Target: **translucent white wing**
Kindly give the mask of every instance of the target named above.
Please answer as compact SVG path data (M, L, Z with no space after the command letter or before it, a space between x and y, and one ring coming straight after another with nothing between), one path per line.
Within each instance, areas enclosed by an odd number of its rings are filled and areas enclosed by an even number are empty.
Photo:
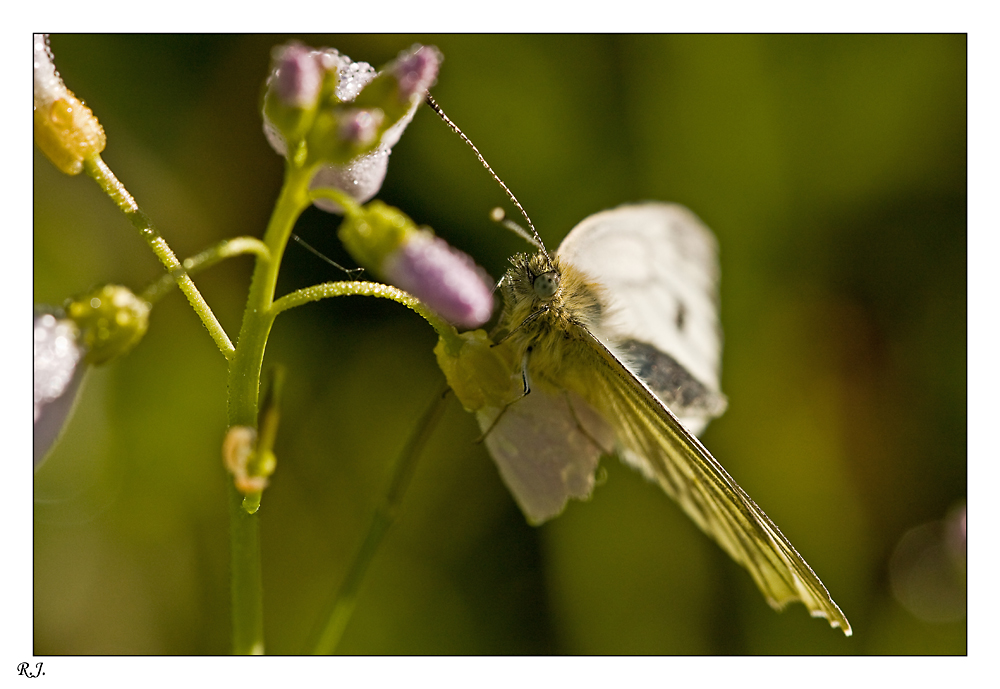
M771 606L779 610L791 601L802 601L813 616L825 617L832 626L841 628L847 636L852 633L849 623L820 580L775 524L741 488L707 450L621 361L595 338L590 338L590 346L580 348L593 374L587 384L588 397L614 429L622 459L638 467L665 490L702 530L711 537L738 563L746 568Z
M707 422L725 410L725 400L720 391L721 330L718 315L718 277L717 240L693 213L679 205L652 202L625 206L594 214L577 225L564 240L558 251L560 262L567 263L601 286L601 294L607 308L599 323L591 325L592 333L631 367L692 432L698 434Z
M467 409L475 410L489 450L503 478L530 523L537 524L560 513L569 499L590 497L599 456L613 443L621 457L658 483L704 531L749 572L770 604L777 609L796 599L850 635L850 625L817 576L781 532L692 434L724 409L725 399L719 391L720 334L716 298L718 275L714 237L692 214L679 206L651 203L624 207L590 216L570 233L552 263L546 254L514 256L504 284L505 309L492 346L481 332L462 334L468 341L457 357L442 346L437 350L444 371ZM537 289L536 278L558 270L555 293ZM531 392L511 402L510 394L520 373Z
M551 394L536 385L529 394L503 409L489 407L479 411L476 416L485 435L485 443L497 465L502 478L530 523L537 525L561 513L570 498L587 499L594 488L594 475L601 453L610 451L614 444L614 435L607 423L575 393L565 392Z

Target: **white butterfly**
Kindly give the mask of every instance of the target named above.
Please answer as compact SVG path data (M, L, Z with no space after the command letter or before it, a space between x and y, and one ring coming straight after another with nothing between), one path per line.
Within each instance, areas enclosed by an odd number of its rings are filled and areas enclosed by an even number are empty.
M538 524L562 512L569 498L588 499L594 486L594 475L600 455L614 452L664 489L696 524L749 572L771 606L777 609L796 599L850 636L851 626L820 580L774 524L694 436L727 407L719 385L721 339L717 302L718 267L716 242L710 231L686 208L661 202L624 206L588 217L568 234L553 259L544 251L511 257L513 267L500 282L505 305L497 328L488 339L482 330L464 334L461 352L448 352L439 344L438 360L463 406L476 413L486 444L504 480L530 523Z

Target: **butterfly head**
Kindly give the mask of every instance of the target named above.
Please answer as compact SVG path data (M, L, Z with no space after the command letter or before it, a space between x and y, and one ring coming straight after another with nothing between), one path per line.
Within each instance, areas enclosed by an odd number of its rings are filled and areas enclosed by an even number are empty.
M560 275L558 271L553 269L535 276L532 282L533 289L537 298L543 302L551 301L558 294L560 283Z
M537 309L558 300L561 289L561 269L557 262L553 262L544 254L540 252L534 254L518 254L510 258L512 266L503 279L508 304L517 303Z

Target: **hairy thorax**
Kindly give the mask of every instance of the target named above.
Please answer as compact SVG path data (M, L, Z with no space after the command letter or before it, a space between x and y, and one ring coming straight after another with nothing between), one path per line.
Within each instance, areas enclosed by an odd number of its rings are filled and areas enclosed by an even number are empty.
M574 350L583 343L587 331L592 331L604 311L601 287L590 281L580 272L554 258L551 264L543 253L533 255L519 254L511 258L512 267L500 283L505 306L492 340L512 351L515 360L525 362L532 372L538 372L543 378L558 377L571 362ZM558 285L553 295L547 299L540 296L535 281L555 275Z

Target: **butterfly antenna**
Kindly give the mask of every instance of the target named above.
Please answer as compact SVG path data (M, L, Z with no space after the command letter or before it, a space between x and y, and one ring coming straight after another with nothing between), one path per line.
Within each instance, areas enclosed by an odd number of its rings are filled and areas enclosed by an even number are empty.
M473 143L445 113L428 92L426 99L428 106L437 113L440 118L472 149L481 163L506 193L525 219L531 232L530 238L520 227L514 231L539 248L545 257L548 264L552 267L552 261L541 239L526 212L514 195L503 181L494 171ZM509 224L503 223L508 229L512 229Z
M534 237L530 234L522 227L512 220L506 217L505 211L499 207L495 207L490 214L490 219L506 228L524 239L529 243L538 247L540 246Z

